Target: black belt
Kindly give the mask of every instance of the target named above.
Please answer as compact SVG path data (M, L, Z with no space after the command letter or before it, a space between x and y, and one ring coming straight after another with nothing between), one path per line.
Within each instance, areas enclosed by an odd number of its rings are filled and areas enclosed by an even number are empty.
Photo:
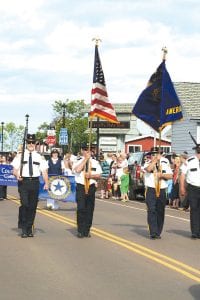
M31 180L29 181L34 180L39 180L39 177L23 177L23 180Z
M155 190L156 189L152 187L148 187L147 185L148 190L149 189ZM160 188L160 190L166 190L167 188L168 187L164 188Z
M191 184L189 184L187 185L195 189L200 189L200 186L195 186Z
M84 186L84 184L77 183L77 186ZM96 184L94 183L93 183L88 186L94 186Z

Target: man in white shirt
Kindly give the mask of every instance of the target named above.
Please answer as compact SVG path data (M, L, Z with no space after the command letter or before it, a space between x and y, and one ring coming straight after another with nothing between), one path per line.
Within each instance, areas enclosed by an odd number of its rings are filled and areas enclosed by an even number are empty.
M192 232L191 238L194 239L200 239L200 144L198 144L192 149L194 149L196 153L192 156L186 160L185 164L182 164L181 168L180 183L180 193L181 197L185 197L186 195L186 184L187 186L187 195L189 203L190 209L190 220L191 234Z
M72 169L75 175L76 185L76 191L77 213L77 222L78 232L77 236L80 238L87 237L91 237L90 233L90 229L92 225L93 215L95 203L96 181L101 175L102 171L99 162L91 157L91 152L88 147L88 146L84 144L81 149L82 156L73 164Z
M150 239L159 239L163 228L164 223L165 207L167 199L166 196L167 180L172 178L172 171L170 167L168 159L164 158L159 152L159 147L153 147L150 152L151 156L151 159L145 162L144 168L144 172L146 192L147 216L147 221L149 226L150 234Z
M48 181L47 166L46 162L39 153L35 152L35 145L36 139L34 134L27 134L27 140L26 138L27 148L24 153L24 157L20 154L15 157L12 163L13 169L13 173L17 179L20 185L21 214L22 230L21 238L33 237L32 227L34 222L37 207L39 191L39 177L42 172L45 184L44 185L44 189L48 189ZM22 162L22 157L24 158Z

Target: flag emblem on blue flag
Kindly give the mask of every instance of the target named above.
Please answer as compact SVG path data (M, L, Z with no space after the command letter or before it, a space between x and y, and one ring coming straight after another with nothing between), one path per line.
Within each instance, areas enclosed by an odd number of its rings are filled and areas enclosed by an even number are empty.
M161 131L164 127L174 122L183 118L181 104L174 87L169 74L166 68L164 59L159 66L156 71L150 78L148 84L146 88L140 95L133 109L132 113L137 117L142 120L150 126L157 131Z

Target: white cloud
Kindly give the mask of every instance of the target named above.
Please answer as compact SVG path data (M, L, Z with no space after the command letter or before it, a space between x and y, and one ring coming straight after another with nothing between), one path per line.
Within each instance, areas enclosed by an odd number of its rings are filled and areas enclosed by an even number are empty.
M198 1L180 1L130 1L126 0L106 1L97 1L39 0L32 1L22 0L7 0L0 5L0 12L3 17L0 30L0 103L16 104L20 106L26 105L36 111L40 106L56 99L84 99L89 102L92 82L94 55L94 45L92 38L98 36L102 39L99 50L108 90L109 97L112 102L131 102L135 101L151 75L162 61L162 47L167 46L169 52L167 56L167 68L173 81L199 81L200 51L200 42L198 9L200 5ZM53 108L49 106L48 111Z

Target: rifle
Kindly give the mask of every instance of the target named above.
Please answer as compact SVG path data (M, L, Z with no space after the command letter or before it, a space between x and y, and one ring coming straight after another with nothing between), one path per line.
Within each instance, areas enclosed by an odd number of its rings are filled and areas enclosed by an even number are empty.
M26 141L27 133L28 129L26 125L24 132L23 143L21 156L20 167L20 177L22 177L23 166L24 158L25 149L26 145Z
M190 132L189 130L189 133L192 139L196 146L198 145L198 144Z

